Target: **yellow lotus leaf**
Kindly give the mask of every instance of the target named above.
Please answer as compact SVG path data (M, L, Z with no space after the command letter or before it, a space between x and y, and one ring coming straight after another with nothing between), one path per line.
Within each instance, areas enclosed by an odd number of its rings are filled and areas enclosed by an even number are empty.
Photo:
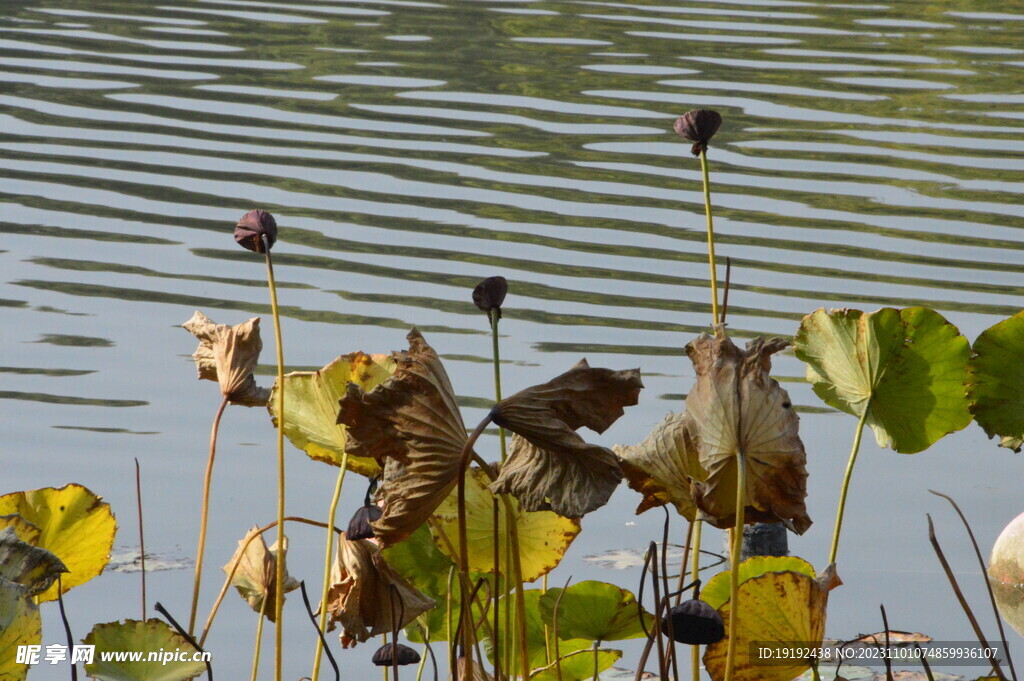
M401 621L397 623L398 628L405 628L424 612L435 606L435 601L424 595L387 564L377 546L369 540L349 541L343 531L339 535L335 560L331 570L327 603L328 619L328 631L333 630L336 624L341 624L343 630L341 636L343 647L352 642L363 642L374 636L390 633L393 628L393 613L401 612ZM402 608L397 603L391 608L391 586L396 587Z
M222 395L226 396L232 404L238 404L250 407L267 405L269 391L256 385L252 372L256 367L262 347L259 329L260 318L253 318L236 326L219 325L197 310L191 319L181 325L201 341L193 356L200 380L213 380L219 383Z
M614 453L603 447L587 443L575 431L584 426L601 434L624 413L624 407L637 404L642 384L639 369L619 371L592 367L583 359L568 371L543 384L528 388L501 401L491 411L493 422L520 436L512 441L507 459L502 465L497 479L491 487L494 492L514 495L526 511L550 510L569 518L578 518L606 503L623 476Z
M16 662L18 647L26 645L41 645L42 636L40 612L30 595L27 587L0 577L0 678L4 681L24 681L30 666Z
M751 644L757 642L759 647L770 647L778 650L819 645L823 639L829 591L841 584L833 563L818 578L801 571L773 571L750 577L739 586L740 614L737 623L734 681L790 681L810 667L810 660L795 659L792 664L768 664L752 654ZM713 681L720 681L725 678L728 638L707 647L703 660L705 667ZM729 601L718 608L728 632L733 603Z
M449 378L437 354L414 327L408 335L409 351L392 354L396 365L394 375L368 392L354 383L349 383L345 394L340 401L337 422L348 427L346 450L352 455L374 459L385 468L377 498L383 510L383 516L371 524L382 549L395 544L409 536L422 525L456 485L462 452L468 437Z
M734 345L720 324L712 337L704 333L685 347L697 373L697 382L685 401L692 425L692 437L697 446L701 466L709 472L706 481L694 483L696 504L714 526L726 529L735 525L737 485L737 452L743 453L745 478L745 522L787 522L800 535L811 525L804 502L806 495L806 455L798 431L799 420L788 395L770 375L771 355L785 347L788 342L778 338L767 341L760 337L748 343L745 352Z
M96 624L83 641L86 645L95 645L94 662L85 665L87 676L104 681L186 681L206 672L205 662L192 660L197 651L186 639L161 620L153 618L145 621L133 620ZM104 653L130 651L142 653L142 661L131 661L103 660ZM147 660L150 653L160 654L166 651L186 653L187 660Z
M705 481L708 473L701 467L698 451L691 434L693 426L687 413L676 414L669 413L641 444L633 446L616 445L613 450L620 457L622 469L630 487L642 494L643 498L636 511L637 515L655 507L671 502L679 514L692 521L696 516L697 508L693 500L692 483Z
M510 502L516 513L516 525L518 533L523 582L532 582L556 567L581 529L579 520L566 518L549 511L524 512L513 497ZM506 557L504 538L508 532L503 511L498 514L498 532L493 532L493 503L496 498L488 486L489 480L483 471L474 467L467 472L466 485L466 531L468 543L469 570L476 572L494 572L495 540L499 546L499 571L503 573ZM459 559L459 538L457 512L457 495L453 492L436 510L431 525L438 548L457 564Z
M53 553L20 540L13 526L0 530L0 577L24 586L28 589L29 595L33 596L46 591L61 574L67 572L67 568Z
M584 649L566 654L562 657L559 670L555 662L533 671L530 676L530 681L587 681L611 667L622 657L622 651L607 649Z
M25 542L37 546L40 533L39 528L26 520L19 514L0 515L0 531L9 527L13 528L18 538Z
M271 606L276 600L276 578L277 562L280 556L277 542L268 548L262 534L250 541L250 537L258 532L258 528L253 527L239 543L237 550L229 562L223 568L226 574L232 575L231 583L255 612L264 614L271 622L275 622L275 608ZM299 588L299 581L285 573L284 592L287 593ZM287 555L287 541L284 554Z
M341 465L347 440L347 427L337 423L339 401L346 392L349 382L368 392L392 375L397 365L388 355L368 355L360 351L339 356L317 372L292 372L284 377L285 392L284 407L285 434L296 447L305 451L310 458L337 466ZM347 461L347 469L368 477L380 475L381 467L373 458L350 454ZM268 410L275 425L277 421L276 404L277 384L271 390Z
M99 575L108 563L117 526L109 505L83 486L72 483L60 488L47 488L10 494L0 497L0 515L18 514L38 528L40 533L37 545L56 555L68 569L68 573L61 579L62 593ZM38 596L40 602L56 600L58 588L54 585Z

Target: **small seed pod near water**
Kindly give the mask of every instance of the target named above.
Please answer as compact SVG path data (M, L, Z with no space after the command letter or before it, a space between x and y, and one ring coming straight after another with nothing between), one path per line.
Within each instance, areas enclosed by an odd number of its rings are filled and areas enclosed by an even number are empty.
M697 598L693 598L682 602L670 609L669 614L671 621L671 633L675 641L685 644L696 645L707 645L715 643L725 638L725 630L723 621L720 615L710 604ZM662 632L669 636L669 621L662 621Z
M234 236L237 243L247 249L259 253L265 252L264 243L264 237L266 241L266 250L272 248L277 238L278 229L275 218L268 212L260 209L255 209L245 214L237 223L234 232Z
M501 307L508 290L507 280L501 276L494 276L481 281L475 288L473 292L473 302L480 310L486 312L491 323L495 319L501 319ZM492 310L496 315L492 320Z
M383 514L383 510L379 507L373 504L369 504L361 507L355 512L349 523L346 534L350 540L365 539L375 538L375 535L371 523L381 518Z
M718 130L722 123L722 116L715 111L704 109L689 111L675 121L674 128L677 134L694 143L690 152L695 156L699 156L702 151L706 150L709 142Z
M392 666L396 664L400 666L415 664L420 663L421 657L417 651L405 645L398 643L387 643L379 648L374 654L372 658L373 665L382 666Z

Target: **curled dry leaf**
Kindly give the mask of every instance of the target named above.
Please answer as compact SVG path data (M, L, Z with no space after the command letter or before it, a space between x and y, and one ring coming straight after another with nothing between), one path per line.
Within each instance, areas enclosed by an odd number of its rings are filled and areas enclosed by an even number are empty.
M34 596L47 590L57 579L60 574L69 572L67 568L59 558L48 550L31 545L19 539L13 526L0 530L0 577L25 586L29 595Z
M181 325L201 341L193 356L200 380L210 380L219 382L222 394L232 403L250 407L267 405L270 394L269 390L257 386L252 373L257 364L262 346L259 330L259 317L231 327L217 324L197 310L191 319Z
M363 642L374 636L391 632L393 628L390 585L396 587L402 605L393 609L402 613L402 621L397 623L398 628L405 628L420 615L433 607L436 602L424 595L388 565L377 546L368 540L349 541L344 533L340 533L335 560L331 570L331 586L328 593L328 632L338 624L342 626L341 641L346 646L354 642Z
M623 476L615 454L608 449L585 442L575 431L583 425L601 434L624 413L624 406L636 405L642 385L639 369L617 371L601 368L591 368L585 358L567 372L546 383L528 388L499 402L492 410L492 418L495 423L513 432L509 455L491 489L497 493L511 493L519 500L523 509L529 511L550 510L569 518L577 518L605 504Z
M275 622L275 610L273 605L276 600L276 573L279 554L277 541L268 549L262 534L249 541L250 537L259 531L255 526L239 543L238 548L230 561L222 568L229 575L237 562L239 564L231 579L232 584L255 612L264 614L271 622ZM284 593L289 592L299 587L299 582L294 578L285 574ZM287 541L284 553L287 554Z
M412 534L433 512L455 487L463 448L468 438L448 376L437 354L414 327L408 335L409 350L392 354L397 367L392 377L368 392L351 382L341 400L337 423L348 426L348 439L345 446L350 455L373 458L384 468L381 485L376 496L384 515L371 525L383 549L396 544Z
M737 451L743 454L745 469L746 522L787 522L800 535L812 524L804 503L806 495L806 454L798 433L799 420L788 395L770 375L770 356L787 346L786 340L758 338L748 343L745 351L735 346L719 325L714 338L704 333L685 347L695 369L698 382L685 400L701 465L709 473L706 481L694 483L696 504L714 526L726 529L734 526L737 488Z
M681 515L693 521L698 509L693 501L691 486L693 482L704 482L708 475L700 463L699 454L691 433L693 426L691 419L686 413L677 414L669 413L641 444L633 446L616 445L613 449L619 457L623 472L630 487L644 495L635 513L640 514L653 507L671 503Z

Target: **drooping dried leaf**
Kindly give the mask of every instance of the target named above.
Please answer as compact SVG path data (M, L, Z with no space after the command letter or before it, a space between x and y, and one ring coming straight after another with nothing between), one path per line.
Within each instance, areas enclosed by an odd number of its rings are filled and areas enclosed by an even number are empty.
M262 534L250 541L250 537L257 532L259 528L253 527L241 541L233 557L222 569L229 575L237 562L238 566L231 580L232 584L255 612L264 614L271 622L275 622L275 609L272 605L276 599L276 573L279 554L277 541L268 549ZM285 594L299 587L300 582L286 573L284 586Z
M692 482L704 482L707 478L707 472L701 467L698 451L691 434L693 426L691 419L686 413L677 414L669 413L661 423L655 427L644 441L634 446L616 445L613 449L619 457L623 472L630 487L642 494L643 498L636 511L638 515L651 508L671 502L681 516L694 520L697 511L692 494Z
M435 606L435 601L425 596L389 566L376 545L367 540L350 541L342 532L338 540L336 555L331 571L327 605L329 632L338 624L342 625L341 643L363 642L374 636L390 632L393 628L389 585L396 586L402 605L402 621L396 625L403 629L424 612ZM396 603L393 611L397 613L400 609Z
M381 485L376 496L383 509L383 516L371 525L383 549L410 536L446 497L456 484L462 450L468 438L450 381L437 354L414 327L408 335L409 350L392 354L397 367L393 376L369 392L351 383L340 401L337 422L348 427L348 439L345 446L350 455L373 458L384 467Z
M513 439L509 455L492 487L496 493L510 493L518 498L524 509L530 511L549 510L569 518L579 517L605 504L623 476L615 455L608 449L585 442L575 431L583 425L601 434L624 413L624 406L636 405L642 385L639 369L618 371L590 367L585 358L567 372L546 383L528 388L499 402L492 411L493 422L520 436Z
M316 372L291 372L284 377L284 412L285 434L292 443L313 459L340 466L344 457L347 438L347 426L337 424L339 399L344 395L350 382L365 390L371 390L389 377L396 367L389 355L371 355L361 352L353 352L338 357ZM346 463L348 470L370 477L380 475L381 467L373 458L349 455ZM277 417L276 400L277 383L271 391L268 410L275 425Z
M62 561L50 551L29 544L19 539L13 526L0 530L0 577L25 586L29 595L34 596L47 590L57 579L60 574L69 572Z
M0 529L13 528L17 537L23 541L33 545L38 545L38 540L40 536L40 532L39 528L24 518L19 514L6 515L0 516Z
M200 380L210 380L219 382L222 395L228 397L230 403L248 406L265 406L268 402L270 393L268 389L258 387L252 373L257 364L262 346L259 330L260 318L253 318L241 324L230 326L216 323L197 310L191 319L181 325L201 341L193 356Z
M461 657L456 660L456 665L459 672L458 677L459 681L493 681L493 677L487 673L485 669L475 657L472 662L472 675L470 673L466 658ZM449 681L454 677L449 676Z
M719 325L713 338L704 333L685 347L695 368L697 383L686 399L687 411L693 423L692 436L697 446L701 465L709 473L706 481L694 483L696 504L714 526L724 528L734 527L737 489L737 451L743 452L745 463L745 522L787 522L800 535L811 525L804 503L806 495L806 454L798 433L799 418L793 409L789 396L770 375L770 356L787 346L786 340L758 338L748 343L745 351L736 347Z

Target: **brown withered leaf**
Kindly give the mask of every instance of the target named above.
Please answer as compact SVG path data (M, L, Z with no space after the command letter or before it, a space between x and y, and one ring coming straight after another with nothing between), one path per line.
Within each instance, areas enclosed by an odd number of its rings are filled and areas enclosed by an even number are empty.
M462 450L468 439L453 389L441 361L416 328L408 333L409 351L392 353L397 366L393 376L367 393L351 382L339 403L340 409L337 422L348 427L346 450L351 455L375 458L383 467L383 475L377 498L383 510L383 516L371 524L382 548L387 548L410 536L448 495L456 484Z
M239 543L235 553L223 569L229 575L235 570L230 582L255 612L264 614L271 622L275 622L276 578L277 561L279 554L277 541L268 549L262 534L249 542L249 538L259 530L254 526ZM285 594L300 587L298 580L286 574L284 586ZM287 554L287 540L284 553ZM239 567L234 567L237 562Z
M624 413L624 406L636 405L642 385L639 369L617 371L601 368L591 368L584 358L567 372L546 383L528 388L499 402L492 410L492 421L519 436L512 438L509 455L491 489L496 493L512 493L526 511L550 510L565 517L577 518L605 504L622 477L622 471L612 450L585 442L575 431L583 425L601 434Z
M465 657L459 657L456 662L456 667L458 671L458 677L459 681L493 681L493 677L487 673L485 669L475 657L472 661L472 674L471 674ZM453 677L451 674L448 678L451 681Z
M248 406L266 406L271 391L257 386L252 373L257 364L262 346L259 329L260 318L253 318L241 324L230 326L216 323L197 310L191 319L181 325L201 342L193 355L200 380L210 380L219 382L222 395L228 397L230 403Z
M806 495L806 454L798 433L799 420L788 395L770 375L771 355L785 348L789 341L777 338L766 341L760 337L748 343L745 351L735 346L719 325L713 338L704 333L685 347L696 371L697 383L687 397L686 404L701 465L708 473L707 481L695 483L695 503L714 527L727 528L734 526L737 479L736 452L741 450L745 459L745 522L787 522L800 535L811 525L804 503Z
M63 562L54 554L46 549L37 547L23 541L19 538L14 527L5 527L0 533L0 576L10 581L26 587L28 595L34 596L46 591L57 579L60 574L70 572Z
M349 541L343 531L339 536L335 560L331 572L327 604L329 632L339 624L343 627L341 637L343 644L366 641L371 637L391 632L393 628L389 585L395 585L402 607L394 606L395 613L401 612L402 621L397 624L398 628L406 627L421 614L435 606L435 602L423 594L389 566L375 544L367 540Z
M619 456L623 472L630 487L642 494L643 498L636 510L637 514L671 502L679 513L691 521L696 517L697 509L692 497L692 482L703 482L707 477L707 472L701 467L698 451L691 434L692 425L690 417L684 412L679 414L669 413L659 425L655 427L644 441L634 446L615 445L612 450Z

